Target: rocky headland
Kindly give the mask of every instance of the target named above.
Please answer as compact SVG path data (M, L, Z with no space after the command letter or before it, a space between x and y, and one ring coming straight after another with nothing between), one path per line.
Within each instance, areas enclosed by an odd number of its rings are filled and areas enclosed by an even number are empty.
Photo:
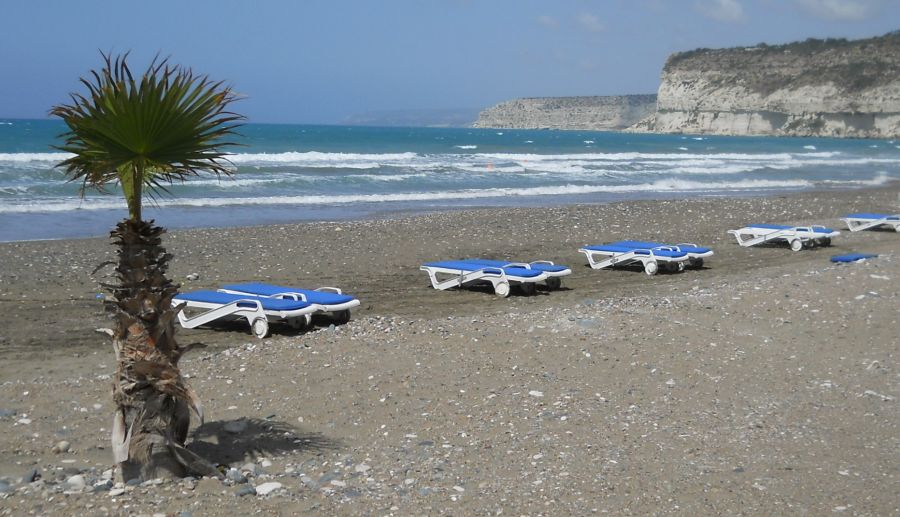
M524 98L501 103L482 112L474 126L500 128L590 130L623 130L639 132L738 135L801 136L868 138L900 138L900 30L883 36L850 41L844 39L808 40L795 43L724 49L699 49L671 55L664 66L657 95L634 95L597 97Z
M712 50L702 49L672 55L665 64L659 89L656 114L638 125L635 130L652 132L736 135L766 135L883 138L900 137L900 30L881 37L851 41L840 39L814 40L775 46L761 44L754 47Z
M480 113L473 127L488 128L595 130L620 130L631 126L653 114L656 109L656 95L642 95L571 97L542 97L517 99L501 103Z

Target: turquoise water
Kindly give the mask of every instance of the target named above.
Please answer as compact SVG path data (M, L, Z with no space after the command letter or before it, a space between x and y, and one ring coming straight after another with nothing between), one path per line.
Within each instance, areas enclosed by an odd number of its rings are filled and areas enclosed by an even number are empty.
M171 187L171 194L149 204L144 216L172 228L230 226L311 220L355 219L402 211L420 212L486 206L542 206L575 203L601 203L621 200L726 195L748 195L816 189L840 189L877 186L900 178L900 142L880 140L813 139L749 137L703 137L576 131L506 130L451 128L373 128L369 127L249 124L241 128L241 146L232 149L235 174L229 178L202 176ZM65 127L56 120L0 120L0 241L104 235L115 222L126 215L124 203L114 188L111 196L90 192L81 199L78 183L69 183L54 165L67 156L50 148Z

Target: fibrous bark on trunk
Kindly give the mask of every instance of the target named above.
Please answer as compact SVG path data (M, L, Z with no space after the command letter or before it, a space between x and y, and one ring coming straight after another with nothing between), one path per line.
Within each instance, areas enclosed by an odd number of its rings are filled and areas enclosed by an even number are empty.
M116 319L113 343L117 361L113 397L116 408L113 426L113 452L125 480L136 478L181 477L188 475L220 475L213 465L184 448L190 422L190 408L202 419L202 411L198 399L181 375L178 366L179 359L189 347L179 347L174 336L176 312L171 303L179 288L165 276L170 256L161 245L161 236L166 231L150 222L125 219L111 233L114 245L118 246L117 285L105 285L114 296L105 303Z

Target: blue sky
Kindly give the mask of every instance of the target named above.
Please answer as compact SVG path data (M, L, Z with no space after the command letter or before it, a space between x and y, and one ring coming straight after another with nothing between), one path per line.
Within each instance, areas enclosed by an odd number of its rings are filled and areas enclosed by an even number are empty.
M813 37L869 37L900 29L900 1L892 0L260 0L164 0L144 1L106 0L8 0L0 20L0 118L44 118L50 106L68 100L67 93L81 88L77 80L102 63L98 51L132 51L131 67L141 70L157 52L216 80L224 79L245 97L235 108L256 122L337 123L349 115L378 110L484 108L504 100L528 96L604 95L655 92L665 58L674 51L795 41Z

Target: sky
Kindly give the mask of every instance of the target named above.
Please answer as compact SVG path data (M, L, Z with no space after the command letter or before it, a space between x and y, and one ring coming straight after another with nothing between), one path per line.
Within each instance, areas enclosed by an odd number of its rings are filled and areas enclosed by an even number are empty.
M45 118L52 105L67 102L69 92L84 91L77 80L102 65L100 51L118 53L129 51L132 70L142 70L157 53L215 80L223 80L244 98L233 107L253 122L335 124L350 116L373 111L440 109L483 109L502 101L523 97L656 93L663 64L671 53L684 50L785 43L813 37L865 38L900 29L900 1L894 0L224 0L4 0L0 30L0 118Z

